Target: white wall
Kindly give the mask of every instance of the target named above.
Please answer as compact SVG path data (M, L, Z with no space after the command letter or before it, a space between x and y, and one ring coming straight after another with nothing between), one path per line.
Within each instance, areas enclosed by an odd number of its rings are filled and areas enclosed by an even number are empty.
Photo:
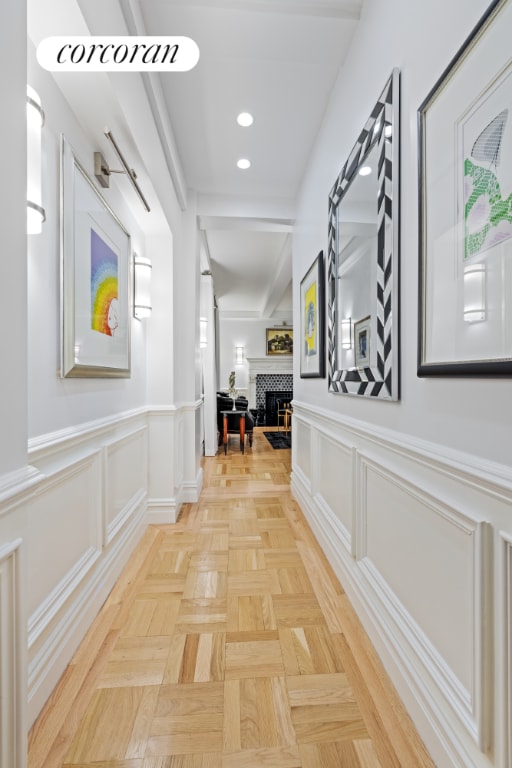
M26 519L22 511L14 510L4 503L19 487L32 482L36 473L27 466L27 319L26 163L26 4L0 0L0 70L2 74L2 95L3 105L0 136L4 154L4 171L9 182L3 184L0 190L0 207L2 214L3 253L0 257L0 303L3 319L0 341L1 378L0 391L0 713L0 768L24 768L26 764L26 682L27 636L24 585L26 550L23 541Z
M481 379L418 378L416 374L417 346L418 244L417 109L487 7L487 0L417 3L406 0L366 0L356 38L337 82L299 196L293 247L295 313L298 317L300 280L320 249L327 248L327 200L331 188L393 66L401 69L401 401L390 403L328 393L326 380L301 379L295 360L294 410L293 490L312 523L439 766L509 766L512 760L509 738L512 683L509 650L512 611L510 574L512 527L512 479L509 437L512 424L509 380Z
M34 45L29 41L29 81L39 94L45 111L45 122L42 139L43 159L43 190L46 212L46 220L41 235L29 237L28 269L28 328L29 350L28 395L29 437L34 437L119 412L142 406L146 400L146 376L145 343L140 322L132 318L131 362L132 372L129 379L62 379L59 374L60 366L60 212L59 208L60 136L61 131L75 151L78 159L93 178L93 153L97 147L95 138L85 136L51 75L36 64ZM113 184L104 193L105 198L130 234L132 250L142 256L146 253L145 235L140 230L120 190L119 184Z
M16 10L7 0L1 0L0 7L2 23L0 27L0 61L1 71L10 75L2 78L2 100L10 109L3 108L4 116L0 126L0 135L5 152L6 170L11 180L0 188L0 203L2 214L4 247L1 259L0 300L4 322L0 340L0 358L2 362L2 373L0 407L0 421L2 425L0 444L0 476L24 466L26 462L26 440L27 428L26 405L26 309L27 305L26 288L26 207L26 55L24 30L26 26L26 9L23 2ZM17 43L18 35L23 38L22 45Z
M10 72L4 94L5 118L0 129L7 151L4 166L12 181L3 193L5 259L1 259L0 295L5 319L0 348L3 361L0 448L0 668L8 673L0 675L0 768L24 768L26 764L26 735L126 563L149 521L173 523L183 501L196 501L200 490L201 403L197 394L198 378L194 364L199 343L195 328L199 290L195 237L195 207L184 216L168 178L161 183L162 201L157 227L153 217L145 227L130 185L114 184L103 194L131 235L131 249L150 257L154 265L153 318L140 322L131 318L131 376L126 379L60 379L60 135L62 131L91 176L93 151L98 148L96 134L77 120L53 77L38 66L30 39L27 44L25 4L1 3L0 59L4 72ZM42 235L26 237L25 129L26 121L25 86L27 80L39 92L46 115L43 137L43 192L46 217ZM175 349L175 285L187 299L178 315L188 330L181 348ZM71 90L75 99L87 84L77 77ZM138 131L149 131L136 114L131 125ZM114 91L119 98L126 98L126 83ZM154 155L147 162L163 167Z
M425 4L395 1L383 4L371 0L365 3L360 27L338 81L304 181L299 203L293 250L296 297L300 279L321 247L327 254L327 206L328 194L392 68L397 65L401 71L401 160L402 164L401 209L401 304L402 396L400 404L388 405L330 395L322 382L298 381L295 393L299 399L306 392L307 397L341 414L348 414L499 462L503 461L512 418L508 404L510 384L507 380L496 380L418 379L416 375L418 244L417 135L416 110L474 26L487 6L486 0L456 0L448 4L437 2Z
M219 324L220 362L219 389L227 389L230 370L236 370L236 389L248 390L248 369L246 361L243 365L235 365L235 346L244 346L244 358L259 357L265 358L266 354L266 329L281 326L282 320L277 322L273 319L261 320L246 318L225 318L221 314ZM292 326L292 314L290 310L287 324Z

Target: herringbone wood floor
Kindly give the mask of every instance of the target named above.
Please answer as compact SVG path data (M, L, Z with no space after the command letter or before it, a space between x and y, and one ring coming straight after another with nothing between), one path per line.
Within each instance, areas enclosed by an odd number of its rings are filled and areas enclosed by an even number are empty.
M293 768L434 768L432 763L381 666L342 589L330 569L289 490L290 450L273 450L261 432L256 430L253 447L242 456L233 437L227 454L204 460L204 489L198 504L186 505L175 526L151 526L29 735L29 768Z

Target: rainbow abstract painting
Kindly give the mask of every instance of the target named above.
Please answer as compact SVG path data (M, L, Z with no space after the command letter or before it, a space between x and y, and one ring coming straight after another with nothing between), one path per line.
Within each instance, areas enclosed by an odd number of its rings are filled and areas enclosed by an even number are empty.
M119 324L118 287L118 256L91 227L91 329L109 336L114 336Z

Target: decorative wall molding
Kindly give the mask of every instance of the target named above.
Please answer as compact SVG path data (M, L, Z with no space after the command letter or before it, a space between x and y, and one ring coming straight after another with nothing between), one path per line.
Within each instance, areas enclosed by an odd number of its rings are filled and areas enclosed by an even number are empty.
M278 374L293 373L293 355L284 355L282 356L272 355L268 357L258 357L260 358L247 357L248 372L249 380L259 374Z
M142 537L146 524L145 509L141 508L133 515L102 558L98 559L95 566L81 582L76 584L75 590L52 621L46 623L43 634L29 651L28 678L28 725L32 724L57 683L63 672L129 559L130 555Z
M200 468L194 481L190 482L184 482L182 485L182 499L183 503L196 503L199 499L203 484L203 470Z
M26 581L26 600L28 615L28 719L31 724L47 699L138 542L147 523L146 502L148 491L148 411L140 408L106 419L96 420L30 440L29 456L39 474L37 486L32 489L24 510L27 521L27 558L30 565Z
M344 416L294 399L294 416L302 414L304 421L315 423L315 427L337 439L340 435L340 430L346 435L352 435L354 441L361 438L368 444L375 444L379 450L384 448L405 459L413 459L415 463L441 473L450 479L456 478L460 482L466 483L468 487L483 491L500 501L505 501L512 504L512 469L510 465L493 462L439 444L413 437L409 435Z
M145 424L119 439L109 441L103 448L104 500L104 543L108 545L138 508L142 506L147 495L147 427ZM118 497L121 493L125 503L120 505Z
M477 458L369 425L294 401L294 441L292 459L292 491L312 526L326 554L375 645L437 765L482 768L509 768L512 738L509 734L512 711L512 535L510 467L487 463L483 468ZM355 514L334 512L337 499L330 488L329 471L321 472L322 446L338 445L340 470L345 462L347 471L338 487L350 481L349 452L353 455L352 491ZM493 555L493 528L509 520L499 568ZM504 708L496 705L496 690L508 709L496 727L492 712ZM493 648L501 646L501 657L493 662ZM495 585L499 583L502 597L493 595ZM501 753L493 763L488 755Z
M144 417L148 411L145 406L116 414L106 418L93 420L28 439L28 452L30 463L36 464L44 458L63 449L68 451L85 441L99 438L103 435L111 434L112 430L128 425L130 421Z
M167 498L147 498L147 520L148 524L159 525L172 524L177 521L179 510L183 502L183 498L171 497Z
M23 541L18 538L0 547L0 734L0 766L7 768L10 766L22 768L26 765L26 733L24 712L26 652L24 650L26 639L21 618L24 614L20 586L20 551Z
M508 766L512 764L512 627L512 534L500 532L499 538L500 548L500 575L502 616L500 645L497 666L500 671L500 679L499 700L501 704L500 710L501 712L499 733L501 737L501 743L497 751L502 757L503 766Z
M17 506L22 502L20 497L24 496L32 490L38 483L42 479L43 475L34 467L28 465L24 467L6 475L0 476L0 517L12 510L12 505Z

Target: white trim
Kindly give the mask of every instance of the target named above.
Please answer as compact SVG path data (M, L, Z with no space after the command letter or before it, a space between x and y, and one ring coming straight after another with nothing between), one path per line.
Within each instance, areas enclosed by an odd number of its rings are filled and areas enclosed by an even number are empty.
M179 505L177 498L162 499L154 498L147 499L147 520L148 524L161 525L176 523L181 503Z
M501 547L501 571L493 557L492 528L508 518L512 500L511 467L491 462L481 463L477 457L346 417L294 400L294 421L310 428L310 439L297 430L292 452L291 490L306 515L330 563L348 595L427 746L436 765L453 767L504 768L510 764L512 738L509 734L512 709L512 575L512 530L508 530L509 543ZM420 625L413 609L404 606L375 563L368 558L366 537L367 471L381 475L405 494L403 503L407 509L407 494L411 495L411 503L425 505L442 525L455 525L466 542L464 560L458 567L467 569L464 611L472 634L464 637L467 665L461 678L429 637L429 626ZM316 447L320 434L353 451L353 531L346 531L322 494ZM311 450L311 466L304 471L297 466L302 454ZM496 755L494 764L490 761L491 750ZM499 689L493 704L493 699L495 685ZM352 552L347 545L352 535Z
M501 599L498 608L502 617L501 622L501 629L497 653L497 667L500 671L499 680L498 700L500 701L499 738L497 753L502 755L502 765L507 766L512 765L512 730L511 726L512 718L512 535L501 531L499 535L500 549L499 553L500 573L499 587L501 594Z
M10 511L12 505L6 505L4 508L4 503L13 498L24 494L31 491L41 480L43 476L39 470L34 467L28 465L24 467L7 474L0 477L0 517L8 511Z
M51 433L47 433L28 440L28 456L34 463L64 448L68 450L91 438L95 438L130 421L147 415L148 409L144 407L123 412L106 418L94 420L62 429Z
M77 590L100 557L102 551L90 546L57 586L38 607L30 617L28 623L28 646L29 650L43 633Z
M314 423L315 428L321 428L330 434L336 436L335 427L341 428L357 437L374 443L380 448L384 447L398 455L415 461L450 478L456 477L459 482L463 482L470 487L485 491L494 497L512 504L512 468L508 465L492 462L439 444L413 437L409 435L344 416L293 399L294 418L302 414L307 423Z
M478 762L463 735L464 731L459 731L448 717L440 703L415 666L409 663L404 652L407 643L398 643L390 632L389 618L378 604L377 596L362 588L361 563L355 563L344 547L339 546L331 520L326 522L323 513L301 484L295 471L292 475L291 492L304 512L327 558L384 664L397 690L431 753L435 764L447 768L492 767L485 756ZM364 577L366 587L372 587L371 581Z
M355 21L359 20L361 11L361 0L226 0L214 0L207 5L219 9L223 9L253 12L278 13L293 16L305 16L335 18L346 19ZM186 0L190 6L204 6L204 0Z
M195 481L189 482L183 482L181 486L181 499L183 503L198 503L203 484L203 469L199 468Z
M99 560L96 568L91 571L91 578L74 582L75 590L66 604L62 604L62 611L52 624L48 615L38 617L41 625L45 624L48 635L33 657L28 668L29 682L28 686L29 720L31 724L39 713L49 694L56 684L66 665L78 646L129 559L129 555L141 539L146 522L145 510L141 509L137 515L132 516L122 533L112 544L107 557Z
M22 619L23 611L21 589L20 553L22 546L22 539L18 538L0 547L0 766L24 768L27 760L25 715L26 685L26 637Z

